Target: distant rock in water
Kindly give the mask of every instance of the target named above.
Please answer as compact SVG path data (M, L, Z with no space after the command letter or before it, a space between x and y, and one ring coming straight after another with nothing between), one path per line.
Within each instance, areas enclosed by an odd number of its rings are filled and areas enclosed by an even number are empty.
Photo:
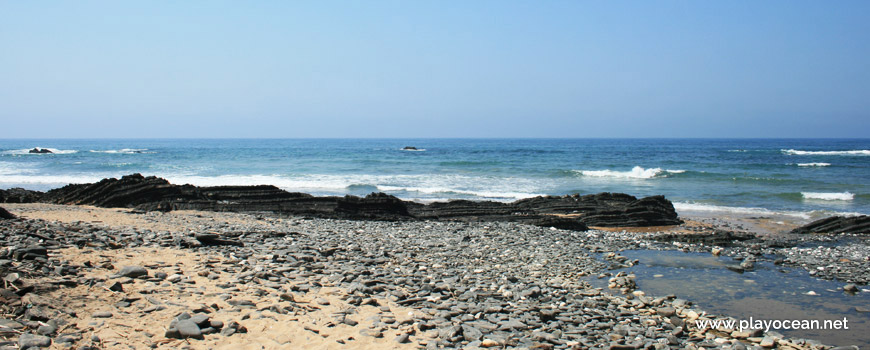
M800 234L815 233L847 233L866 234L870 233L870 216L863 215L861 216L848 217L840 216L834 216L818 220L801 227L795 229L790 232Z
M407 146L403 148L403 150L414 151L419 150L419 149L413 146Z
M48 149L44 149L34 148L30 150L29 149L28 153L35 154L39 154L54 153L50 150Z
M591 195L547 196L525 199L511 203L459 200L427 204L405 201L385 193L373 193L364 197L350 196L317 197L303 193L288 192L270 185L198 187L190 185L174 185L164 179L133 174L118 179L112 178L89 184L75 184L52 190L41 196L40 201L53 203L132 208L149 211L196 210L242 212L271 212L288 215L343 219L400 221L407 220L480 221L505 221L575 230L585 230L587 226L618 227L634 227L676 225L681 223L671 202L661 196L641 198L619 193L602 193Z
M13 219L17 218L16 217L16 216L7 211L5 208L0 207L0 220Z

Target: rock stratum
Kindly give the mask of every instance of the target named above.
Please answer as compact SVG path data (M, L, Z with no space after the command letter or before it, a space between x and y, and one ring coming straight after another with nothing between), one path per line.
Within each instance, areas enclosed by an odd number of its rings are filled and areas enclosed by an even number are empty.
M818 220L793 230L792 233L802 234L817 233L842 233L865 234L870 233L870 216L863 215L850 217L842 216L834 216Z
M162 178L132 174L119 179L111 178L88 184L72 184L43 193L18 189L0 190L0 202L40 202L60 204L87 205L112 208L130 208L145 211L199 210L223 212L269 212L287 215L337 219L399 221L428 220L478 222L483 221L516 222L574 230L586 230L588 226L613 227L639 227L677 225L681 222L671 202L662 196L640 198L620 193L603 193L588 195L546 196L524 199L510 203L458 200L425 204L407 201L382 193L373 193L365 197L347 196L313 196L309 194L285 191L271 185L198 187L191 185L175 185Z

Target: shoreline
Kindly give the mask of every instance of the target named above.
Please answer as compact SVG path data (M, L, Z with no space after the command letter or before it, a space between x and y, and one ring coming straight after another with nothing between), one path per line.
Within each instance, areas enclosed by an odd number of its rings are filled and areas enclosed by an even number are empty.
M82 277L107 288L117 281L123 282L125 292L104 294L108 300L123 302L121 295L146 298L163 295L182 300L154 315L140 311L155 305L141 299L124 308L113 304L94 304L75 314L89 315L108 310L121 319L120 324L83 317L76 318L79 330L91 329L76 344L86 344L92 334L107 342L129 343L109 333L131 333L123 324L130 318L165 328L174 315L196 309L195 304L217 304L220 309L211 311L212 318L240 322L250 333L230 336L207 335L205 341L187 340L194 348L208 348L222 344L246 344L259 336L278 343L278 335L267 332L270 324L300 330L284 344L270 342L267 347L372 348L419 346L471 347L489 345L529 347L540 344L563 348L636 343L629 334L653 343L670 335L679 344L741 341L749 345L769 341L798 344L775 333L755 338L738 333L692 329L692 321L723 318L663 296L648 296L636 289L630 276L607 276L616 289L609 291L592 288L584 279L607 271L607 267L626 263L615 258L597 259L598 254L636 248L653 249L654 237L664 233L692 235L698 231L719 227L714 218L700 218L666 231L565 231L512 223L394 222L351 221L277 216L267 214L184 211L142 213L130 210L44 204L4 204L5 208L29 222L65 230L69 235L103 236L85 247L67 247L50 254L51 260L64 260L80 267ZM142 347L155 345L159 348L182 344L164 337L163 330L133 327ZM612 323L608 326L626 325L625 333L598 330L599 321L574 313L579 304L603 312ZM353 326L338 321L338 315L305 308L320 297L336 297L325 302L355 310L345 316ZM191 236L206 232L244 243L245 247L191 245ZM127 264L143 264L149 271L149 280L111 278L110 273ZM221 313L238 307L225 304L226 299L257 297L256 307ZM81 268L84 260L111 262L115 270ZM709 252L711 245L684 243L679 250ZM158 272L194 281L189 284L155 279ZM367 323L369 312L377 318L394 317L393 323ZM397 314L408 310L421 313L403 322ZM59 293L84 297L95 288L76 293L74 288ZM741 255L747 251L741 247L728 247L725 254ZM525 325L523 329L503 328L515 319ZM31 280L36 285L59 277L43 276ZM361 300L375 300L379 308L365 304L352 305ZM653 321L652 339L641 336ZM663 317L659 310L671 308L676 315ZM611 303L628 314L609 313ZM485 309L474 309L470 301L490 305ZM299 315L282 314L290 304ZM564 249L553 242L577 242ZM470 337L452 327L469 328ZM280 297L291 292L293 303ZM275 314L268 305L280 305ZM207 302L200 296L218 297ZM451 309L463 311L450 317ZM381 337L365 336L379 332ZM799 349L814 348L802 344Z

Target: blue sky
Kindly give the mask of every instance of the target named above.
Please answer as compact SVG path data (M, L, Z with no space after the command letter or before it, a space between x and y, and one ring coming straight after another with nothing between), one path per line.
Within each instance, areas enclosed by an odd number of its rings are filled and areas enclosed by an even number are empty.
M273 2L203 1L79 1L57 2L0 0L0 138L197 137L868 137L870 129L870 4L866 1L344 1Z

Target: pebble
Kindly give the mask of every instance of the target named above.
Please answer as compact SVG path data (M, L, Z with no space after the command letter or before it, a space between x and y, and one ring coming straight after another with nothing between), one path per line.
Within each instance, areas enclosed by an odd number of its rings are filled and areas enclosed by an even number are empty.
M124 266L118 273L118 275L131 278L136 278L142 276L147 276L148 274L147 270L141 266Z
M18 342L18 346L20 349L37 348L42 348L51 346L52 342L51 338L45 336L39 335L35 335L28 333L24 333L19 336Z

